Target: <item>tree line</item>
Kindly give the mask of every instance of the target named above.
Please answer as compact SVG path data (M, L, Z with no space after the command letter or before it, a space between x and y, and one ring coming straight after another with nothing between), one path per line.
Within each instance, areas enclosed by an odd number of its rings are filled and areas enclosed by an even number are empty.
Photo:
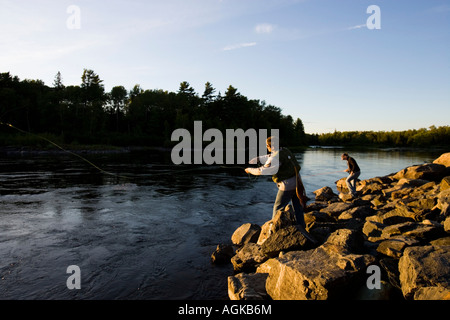
M410 147L448 146L450 139L450 126L445 126L403 131L353 131L318 134L306 134L301 118L294 119L289 115L284 115L279 107L268 105L265 101L250 99L238 92L231 84L224 93L218 92L210 82L206 83L202 94L197 93L187 81L181 82L177 93L163 90L144 90L140 85L136 85L129 91L123 86L115 86L108 92L104 89L103 80L92 70L84 69L80 85L64 86L61 72L57 73L51 87L46 85L40 80L21 80L9 73L0 73L0 122L5 124L9 123L25 131L43 136L62 144L75 144L89 145L98 144L116 146L172 146L177 143L171 141L171 134L176 129L185 128L193 132L194 121L202 121L204 130L215 128L223 132L227 129L279 129L282 144L288 146L322 145L327 146L363 146ZM2 125L0 129L0 145L6 146L13 144L39 144L43 141L20 133Z
M381 131L377 132L369 131L358 131L338 132L315 135L309 139L315 143L314 144L330 146L368 146L391 147L433 147L437 146L448 147L450 144L450 126L432 126L428 128L414 129L403 131Z
M307 136L301 119L294 120L291 115L284 115L279 107L268 105L265 101L250 99L238 92L231 84L223 95L207 81L203 94L197 93L187 81L181 82L178 92L172 92L161 90L144 90L140 85L136 85L129 91L123 86L115 86L107 93L100 77L92 70L84 69L80 85L64 86L61 72L57 73L51 87L46 85L40 80L20 80L17 76L13 76L9 73L0 73L0 122L9 123L28 132L45 135L65 144L97 144L123 146L169 146L174 144L171 140L171 134L175 129L186 128L192 132L194 121L202 121L204 130L215 128L225 132L226 129L279 129L281 141L286 145L298 146L307 144ZM0 127L0 144L7 145L19 134L5 126Z

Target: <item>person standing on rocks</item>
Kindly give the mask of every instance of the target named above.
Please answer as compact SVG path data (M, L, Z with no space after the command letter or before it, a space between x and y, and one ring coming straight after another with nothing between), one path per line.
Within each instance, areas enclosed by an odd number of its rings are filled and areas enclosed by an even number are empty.
M257 168L249 168L245 169L246 173L258 176L261 175L272 175L272 179L277 185L278 191L273 208L273 219L278 210L284 209L291 201L292 203L297 223L305 229L304 210L307 200L305 190L299 172L301 168L292 152L286 148L279 147L278 137L269 137L265 143L270 154L252 159L249 163L251 164L264 163L264 165Z
M346 179L346 183L351 195L354 197L358 196L357 195L356 190L356 184L357 180L361 173L358 165L354 158L350 157L347 153L343 153L341 157L342 160L347 160L348 165L348 169L347 169L343 172L348 172L349 174L348 178Z

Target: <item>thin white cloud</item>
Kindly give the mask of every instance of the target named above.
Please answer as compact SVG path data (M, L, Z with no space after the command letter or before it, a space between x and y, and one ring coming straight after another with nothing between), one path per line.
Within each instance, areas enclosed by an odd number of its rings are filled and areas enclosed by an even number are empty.
M359 24L361 25L357 25L347 28L347 30L352 30L359 29L367 27L367 24Z
M231 45L227 46L222 49L224 51L229 51L243 48L248 47L256 46L258 44L255 42L251 42L247 43L243 43Z
M263 24L258 24L255 28L255 32L259 34L269 34L273 32L274 28L274 26L270 24L265 23Z

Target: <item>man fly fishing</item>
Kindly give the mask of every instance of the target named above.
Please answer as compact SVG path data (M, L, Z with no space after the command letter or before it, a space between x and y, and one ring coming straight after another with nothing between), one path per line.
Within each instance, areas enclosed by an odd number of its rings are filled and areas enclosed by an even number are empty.
M273 218L278 210L282 209L291 202L293 206L297 223L305 229L304 210L307 200L305 190L299 172L301 168L293 154L286 148L279 148L278 137L269 137L266 142L267 148L270 154L252 159L249 163L251 164L264 163L264 165L257 168L249 168L245 169L246 173L258 176L261 175L272 175L272 180L277 184L278 190L277 196L273 208Z

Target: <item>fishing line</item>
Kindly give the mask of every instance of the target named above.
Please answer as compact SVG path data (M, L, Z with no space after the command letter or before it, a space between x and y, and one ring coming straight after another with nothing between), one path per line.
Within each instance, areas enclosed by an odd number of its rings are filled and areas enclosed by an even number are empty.
M49 143L61 150L78 158L87 163L96 169L105 174L121 178L127 179L131 179L131 177L124 176L109 172L101 168L87 159L78 154L64 148L49 139L39 135L26 131L16 127L9 123L5 123L1 121L0 120L0 124L3 125L7 126L16 130L22 133L34 136L40 139L44 140Z
M328 172L317 174L302 174L302 176L314 177L318 176L327 175L338 173L347 172L345 171L339 170L341 171L336 171Z
M239 169L245 171L246 168L245 167L237 166L220 166L220 168L225 169ZM259 176L254 176L249 173L247 173L248 176L250 181L255 182L259 179Z
M29 135L34 136L47 142L66 153L70 154L80 159L96 169L100 172L114 177L130 180L133 180L137 178L144 178L141 177L121 175L107 171L80 155L64 148L49 139L44 137L24 130L14 126L14 125L0 121L0 125L4 125L25 134ZM152 176L166 175L170 175L190 172L202 170L198 168L192 168L194 169L178 170L168 172L152 173ZM230 167L222 166L219 168L234 169L240 169L245 170L245 168L237 166ZM250 181L255 181L259 178L257 176L256 179L252 179L251 175L248 174Z

